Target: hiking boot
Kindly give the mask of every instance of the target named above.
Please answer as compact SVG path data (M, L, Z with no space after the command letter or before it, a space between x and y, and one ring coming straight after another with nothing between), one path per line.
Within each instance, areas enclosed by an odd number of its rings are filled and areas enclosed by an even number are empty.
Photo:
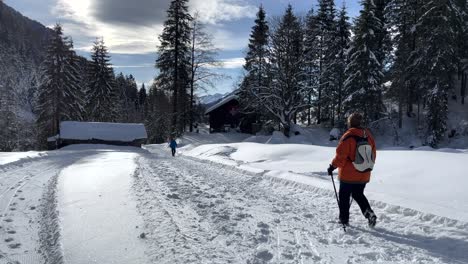
M349 219L340 218L342 217L340 215L339 220L342 225L349 226Z
M377 219L377 217L373 211L369 209L365 212L364 216L368 219L368 223L369 227L373 228L374 227L375 227Z

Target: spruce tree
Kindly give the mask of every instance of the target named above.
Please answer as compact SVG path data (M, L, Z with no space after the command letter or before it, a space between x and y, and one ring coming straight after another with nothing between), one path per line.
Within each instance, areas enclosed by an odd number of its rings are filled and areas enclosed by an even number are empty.
M442 140L447 128L446 127L448 108L448 96L453 86L452 74L456 72L456 68L458 61L456 49L457 37L456 27L453 22L458 20L458 10L454 0L434 0L427 3L423 6L424 13L419 20L416 28L420 35L418 46L410 59L412 63L413 72L417 74L416 76L418 85L427 92L425 98L427 105L427 135L426 142L432 146L436 146Z
M138 107L140 114L140 116L142 120L145 118L146 118L147 110L147 92L145 86L145 84L143 83L138 93Z
M89 86L87 91L88 103L87 109L88 109L89 120L96 122L113 122L117 121L119 108L118 97L118 92L115 83L115 77L110 64L110 57L106 46L103 39L99 39L94 43L89 72Z
M0 127L3 129L0 129L0 151L7 152L15 150L18 146L19 141L18 139L19 125L17 121L17 115L16 103L14 98L14 94L12 88L7 81L4 85L0 84Z
M68 38L64 37L61 25L57 24L54 28L54 33L51 38L47 53L47 57L44 63L45 68L43 85L39 88L38 105L38 118L37 122L41 133L40 138L43 145L46 137L56 135L59 131L59 125L60 121L71 120L81 120L83 111L82 101L83 99L81 87L79 87L80 82L78 74L76 56L72 50L72 45Z
M335 42L332 49L335 55L330 65L330 69L333 69L330 74L330 85L331 109L331 125L335 127L335 121L338 120L338 127L345 128L343 112L344 88L344 84L346 80L345 72L348 61L348 50L350 45L351 31L350 33L351 25L349 22L349 18L347 15L346 7L343 5L338 18L337 25L337 29L335 38Z
M334 70L331 65L336 55L335 51L333 49L335 42L336 32L337 28L335 19L336 15L334 0L319 0L319 8L316 20L318 24L317 31L319 54L319 82L317 92L316 106L317 108L317 123L320 124L322 120L330 115L330 108L331 100L330 96L332 88L330 83Z
M180 135L183 131L184 127L187 98L187 92L189 81L190 53L190 45L191 41L190 34L191 30L190 25L192 18L188 12L188 0L172 0L167 12L168 17L164 24L163 33L159 36L160 44L158 48L158 57L156 62L156 66L159 70L159 74L156 81L161 85L161 89L171 92L172 102L172 114L171 134Z
M148 141L151 143L162 143L167 142L167 139L172 136L171 133L171 125L172 119L170 114L171 112L171 99L164 90L158 88L156 82L150 89L147 99L148 114L145 122L148 133Z
M307 94L308 107L307 116L307 124L311 126L312 120L312 103L313 97L317 97L317 92L319 80L320 72L319 64L320 60L320 51L319 40L318 35L319 35L317 18L312 8L308 13L305 20L304 39L304 64L306 76Z
M412 72L410 58L416 50L418 43L418 31L414 30L422 13L422 5L421 0L392 0L390 4L390 12L389 21L390 25L394 30L394 40L396 49L394 57L394 61L390 70L390 76L392 83L387 94L388 97L393 99L398 103L399 127L401 128L403 124L403 113L406 105L406 111L409 117L413 109L413 104L417 103L420 105L423 94L422 90L417 87L416 72ZM419 110L418 115L419 118Z
M245 60L244 69L246 73L241 85L239 93L242 111L245 113L253 113L257 114L261 113L264 109L261 102L253 94L258 93L259 89L266 89L269 85L269 64L268 60L269 56L269 26L266 20L266 14L263 6L260 6L257 15L254 26L252 28L249 40L248 48Z
M306 76L304 64L303 45L303 33L301 24L299 20L294 14L290 4L271 38L271 52L270 56L272 81L271 88L265 89L260 89L255 95L258 99L271 114L276 117L283 127L285 136L289 137L293 119L298 111L304 109L307 105L305 98L307 93Z
M377 57L378 51L382 49L380 45L378 36L374 33L381 31L383 26L381 22L375 15L376 11L376 7L373 0L366 0L362 2L363 7L357 20L354 30L354 37L351 44L349 62L346 69L346 74L348 77L345 83L345 88L346 98L344 102L344 109L347 114L358 111L363 113L366 121L371 121L376 120L382 116L384 109L382 98L383 68L382 63Z

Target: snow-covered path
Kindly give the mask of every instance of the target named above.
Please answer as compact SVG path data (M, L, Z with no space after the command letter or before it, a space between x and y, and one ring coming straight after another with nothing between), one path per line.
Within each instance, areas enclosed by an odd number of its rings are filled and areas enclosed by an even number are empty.
M46 230L43 221L48 208L43 205L49 205L46 200L48 189L55 189L54 182L62 169L78 161L88 154L84 153L74 153L65 151L59 153L57 152L42 158L28 159L11 163L0 167L0 264L3 259L12 263L41 263L41 247L46 246L40 243L41 239L41 235L47 236L50 230Z
M135 186L139 201L139 210L145 221L145 229L148 233L147 241L151 249L147 251L154 263L407 263L468 263L468 224L461 222L442 218L380 203L374 203L374 209L379 217L379 225L374 231L368 228L356 205L352 207L350 230L345 234L336 222L337 210L333 194L327 190L289 185L287 181L281 181L261 175L249 174L229 167L179 156L175 158L169 157L167 149L153 148L153 154L142 154L138 161Z
M137 263L146 264L145 246L139 237L139 228L142 224L142 219L137 213L135 200L131 192L132 180L135 169L134 159L139 154L135 151L127 151L123 149L115 151L104 151L98 154L90 156L78 163L64 169L60 174L58 182L58 208L60 215L61 237L64 262L68 264L108 263L118 264Z

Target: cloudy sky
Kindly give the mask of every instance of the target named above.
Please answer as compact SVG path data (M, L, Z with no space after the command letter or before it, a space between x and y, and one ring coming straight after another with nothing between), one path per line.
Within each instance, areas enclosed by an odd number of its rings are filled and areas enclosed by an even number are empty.
M75 47L79 54L88 57L93 41L98 37L103 37L111 53L112 61L115 71L134 75L138 82L148 84L154 79L156 72L154 65L159 35L166 17L166 11L169 6L170 0L3 0L8 4L26 16L38 21L47 26L51 27L58 22L63 25L65 34L71 36L75 43ZM202 19L207 25L207 30L214 36L214 44L221 50L219 59L225 62L223 68L215 70L232 77L218 83L215 89L208 91L210 94L227 92L232 90L242 74L242 65L250 31L253 25L256 13L260 4L264 6L269 17L281 15L289 2L298 15L305 15L309 9L316 6L317 0L189 0L190 12L199 11ZM360 8L357 0L347 0L346 4L351 17L357 16ZM335 0L338 7L342 6L342 0Z

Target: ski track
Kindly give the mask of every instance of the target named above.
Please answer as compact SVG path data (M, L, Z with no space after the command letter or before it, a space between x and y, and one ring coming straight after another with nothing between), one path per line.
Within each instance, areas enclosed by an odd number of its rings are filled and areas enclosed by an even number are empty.
M54 208L55 196L51 197L46 196L50 194L55 195L54 189L56 188L55 180L61 169L88 155L87 153L73 153L63 152L41 157L14 162L0 167L0 263L51 263L44 260L50 258L48 250L54 251L53 254L59 254L56 249L43 246L51 243L50 238L58 235L59 231L57 225L52 231L46 224L54 223L54 219L47 218L47 216L58 216L53 212L49 212L49 208Z
M375 229L369 229L356 204L351 207L351 226L345 234L337 220L337 206L332 192L312 187L300 188L287 182L264 176L245 172L229 167L181 156L172 159L162 147L151 154L142 154L137 160L138 168L135 174L134 190L139 200L138 208L144 219L149 247L148 254L154 263L407 263L468 263L468 225L462 222L433 216L379 202L372 204L379 218L378 225Z

